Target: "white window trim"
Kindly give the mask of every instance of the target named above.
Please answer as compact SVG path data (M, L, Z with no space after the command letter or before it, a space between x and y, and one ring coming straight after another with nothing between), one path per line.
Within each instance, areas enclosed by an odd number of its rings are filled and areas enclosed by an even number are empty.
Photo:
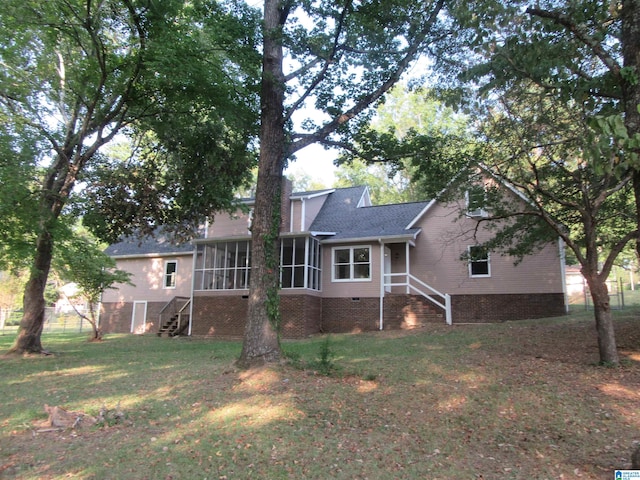
M166 260L164 263L164 267L162 279L162 285L163 289L177 289L177 280L178 264L178 260ZM170 263L175 263L175 270L173 274L173 285L167 287L167 279L168 275L167 272L167 268Z
M372 249L371 245L355 245L353 246L337 246L332 248L331 255L331 274L332 282L372 282ZM365 248L369 250L369 278L354 278L354 264L353 257L355 249L360 249ZM350 274L349 278L342 279L336 278L335 273L336 273L335 252L337 250L346 250L349 249L349 258Z
M478 245L473 245L467 247L469 260L468 261L468 270L470 278L487 278L491 277L491 256L490 252L487 252L487 259L486 261L488 274L472 274L472 265L474 262L471 257L471 249L474 247L478 247ZM479 263L481 262L477 261Z
M484 208L478 208L471 210L470 200L471 202L470 193L471 193L468 188L465 192L466 216L473 218L484 218L488 217L488 211ZM478 184L478 188L483 188L486 201L486 186L479 186Z

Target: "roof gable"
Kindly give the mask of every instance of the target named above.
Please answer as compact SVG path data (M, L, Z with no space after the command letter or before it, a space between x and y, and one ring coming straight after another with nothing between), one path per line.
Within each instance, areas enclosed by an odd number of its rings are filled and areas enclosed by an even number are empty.
M420 202L375 206L371 206L367 187L352 187L343 189L338 189L330 195L310 227L310 230L335 240L355 240L365 238L373 238L407 236L415 236L421 230L417 228L410 228L416 217L420 215L430 202Z

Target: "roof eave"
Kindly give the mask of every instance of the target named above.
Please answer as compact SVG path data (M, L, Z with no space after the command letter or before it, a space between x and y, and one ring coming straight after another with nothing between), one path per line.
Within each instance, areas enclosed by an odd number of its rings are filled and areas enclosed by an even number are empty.
M192 243L195 245L211 243L223 241L234 241L247 240L251 240L251 234L247 234L245 235L237 235L222 237L214 237L200 238L192 240Z
M148 253L130 254L116 255L118 254L106 254L110 257L117 260L122 259L148 258L169 257L193 255L193 250L188 251L174 252L165 252L161 253L155 252Z
M306 194L305 192L294 193L288 197L292 200L310 199L318 197L325 196L332 193L336 190L334 187L333 189L329 189L316 192L310 194Z
M322 245L323 244L354 243L355 242L372 242L385 241L382 243L390 243L393 241L401 241L403 242L415 240L420 232L419 230L418 232L405 234L385 235L380 235L363 237L341 238L333 238L321 240Z
M412 220L406 227L407 229L414 228L415 225L424 214L436 203L436 199L432 199L420 212L419 214L415 216Z

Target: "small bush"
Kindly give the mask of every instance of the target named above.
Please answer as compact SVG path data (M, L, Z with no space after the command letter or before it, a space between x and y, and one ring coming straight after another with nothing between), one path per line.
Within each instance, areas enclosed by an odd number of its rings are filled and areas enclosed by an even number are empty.
M337 370L337 366L335 365L334 358L335 356L331 348L330 337L326 336L320 346L319 356L317 360L313 363L313 367L317 369L318 373L324 375L329 376Z
M283 349L282 354L285 359L289 364L295 368L300 369L304 369L304 363L299 352L294 352L289 350Z

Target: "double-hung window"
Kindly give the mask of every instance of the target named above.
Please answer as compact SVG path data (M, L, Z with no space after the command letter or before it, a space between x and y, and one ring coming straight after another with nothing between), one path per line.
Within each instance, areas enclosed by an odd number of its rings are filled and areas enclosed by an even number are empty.
M176 288L177 263L177 261L166 261L165 264L164 272L163 287L168 289L171 288Z
M481 185L473 185L466 191L466 208L468 216L474 218L484 218L488 216L488 213L486 207L486 194L487 194L485 186Z
M488 250L481 246L470 246L468 249L469 273L470 277L491 277L490 258Z
M332 277L333 281L354 281L371 280L371 250L369 246L353 246L351 247L337 247L332 250Z

